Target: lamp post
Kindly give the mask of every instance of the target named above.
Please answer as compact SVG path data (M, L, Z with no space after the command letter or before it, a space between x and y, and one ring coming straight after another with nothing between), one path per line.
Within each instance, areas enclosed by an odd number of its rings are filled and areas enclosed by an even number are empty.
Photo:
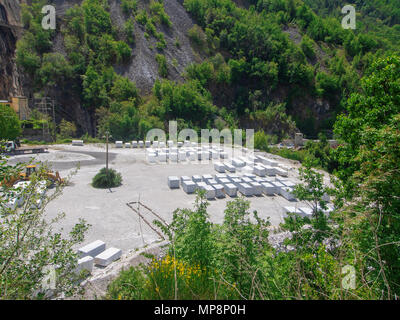
M106 138L106 172L108 178L108 148L109 138L112 138L111 134L110 136L108 129L105 133L107 135L103 136Z

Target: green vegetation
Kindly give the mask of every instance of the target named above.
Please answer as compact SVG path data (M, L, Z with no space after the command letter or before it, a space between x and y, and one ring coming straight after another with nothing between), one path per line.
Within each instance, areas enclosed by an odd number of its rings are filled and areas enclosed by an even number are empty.
M55 231L55 223L64 217L62 213L50 221L45 214L46 205L52 200L61 195L63 186L59 186L49 195L43 196L36 191L44 186L40 183L46 182L44 188L51 184L46 173L49 169L42 166L31 176L30 183L26 188L21 188L2 186L2 195L0 202L0 300L44 299L49 298L51 293L55 295L64 294L68 296L78 292L81 288L79 284L85 274L76 274L78 254L76 252L76 246L82 243L89 226L84 220L80 220L73 227L67 237ZM6 159L0 156L0 181L8 180L23 169L26 164L20 163L14 166L9 165ZM21 200L21 206L14 209L10 202L18 193Z
M12 108L8 105L0 104L0 140L13 140L19 136L22 132L21 127L21 123L18 116Z
M399 217L400 201L396 195L400 194L400 173L398 162L400 151L400 126L399 75L400 57L393 56L376 60L362 80L362 92L351 96L346 105L347 114L341 115L335 125L335 130L342 145L333 152L326 148L326 138L320 135L320 143L308 145L305 150L307 155L299 172L302 183L297 185L294 192L297 198L309 205L312 215L305 217L289 214L279 228L291 234L279 245L271 241L268 229L270 223L259 218L255 211L252 216L249 211L249 202L241 198L228 202L223 224L211 224L207 210L208 204L202 192L198 196L194 210L178 209L174 212L172 223L167 227L158 221L153 222L164 231L170 242L168 255L145 266L130 269L122 273L109 287L108 299L161 299L177 297L181 299L222 298L250 299L396 299L399 293L400 229ZM323 175L312 169L313 162L309 158L310 154L323 165L328 165L335 156L338 161L336 177L332 177L332 188L324 186ZM266 145L269 139L265 133L256 133L257 144ZM333 195L334 209L328 211L325 194ZM202 275L211 270L206 281Z
M102 168L99 173L96 174L93 178L92 182L92 186L96 188L114 188L120 186L122 183L122 179L121 174L114 170L115 169L110 169Z

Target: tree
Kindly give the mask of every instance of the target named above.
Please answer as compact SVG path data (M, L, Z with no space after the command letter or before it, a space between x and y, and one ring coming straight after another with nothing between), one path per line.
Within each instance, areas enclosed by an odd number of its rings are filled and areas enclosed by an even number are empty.
M19 136L22 132L21 123L15 111L8 105L0 104L0 140L13 140Z
M63 219L63 214L58 215L55 219L50 220L44 215L47 204L62 193L63 186L58 186L51 194L47 189L50 183L47 179L47 168L41 166L37 172L31 176L30 181L23 186L15 187L2 186L2 196L0 200L0 299L21 299L48 298L49 294L58 295L62 293L68 295L77 292L81 275L76 273L78 255L75 250L75 246L84 240L84 235L89 226L84 220L80 220L72 229L68 238L63 237L60 233L52 231L56 223ZM15 166L8 165L5 158L0 157L0 181L7 180L21 170L25 164L19 164ZM49 279L50 283L45 282Z
M77 129L75 124L76 123L67 121L64 119L62 119L59 125L60 136L63 138L70 138L75 136Z
M376 137L371 136L371 140L365 140L364 136L369 128L378 130L392 123L395 116L397 116L400 112L400 57L395 55L387 58L381 58L374 62L367 74L362 78L361 83L362 91L359 93L353 93L347 101L346 110L347 114L343 114L339 116L334 126L334 131L342 143L337 150L340 167L340 176L344 179L348 179L356 171L360 168L360 160L359 155L362 144L367 148L373 148L378 141Z

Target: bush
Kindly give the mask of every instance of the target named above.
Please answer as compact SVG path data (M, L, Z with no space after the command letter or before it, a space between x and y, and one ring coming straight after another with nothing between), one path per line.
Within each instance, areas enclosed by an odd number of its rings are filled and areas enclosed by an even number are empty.
M122 183L122 179L121 174L116 171L112 169L110 169L102 168L98 174L93 178L92 182L92 186L96 188L108 188L117 187L121 185Z

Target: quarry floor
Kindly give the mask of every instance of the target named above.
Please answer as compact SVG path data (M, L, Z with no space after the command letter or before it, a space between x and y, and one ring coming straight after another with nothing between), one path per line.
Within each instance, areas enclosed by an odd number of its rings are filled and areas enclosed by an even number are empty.
M48 162L52 169L60 172L61 177L65 177L75 169L79 162L80 167L76 174L72 176L70 182L63 190L63 194L48 204L46 208L46 216L50 219L63 212L67 216L57 224L56 229L60 229L66 235L80 218L85 219L91 226L85 239L84 245L99 239L106 242L107 247L116 247L126 251L149 245L160 239L159 235L146 224L127 204L139 200L169 223L172 219L173 211L178 208L192 208L195 200L195 194L188 195L181 189L169 189L167 182L167 176L216 174L212 160L207 163L192 162L168 164L149 164L146 159L146 149L118 149L111 145L109 151L109 166L121 173L123 178L122 186L110 189L96 189L91 186L92 177L105 165L105 146L101 144L93 144L84 146L54 145L49 147L49 153L36 156L35 161ZM300 206L300 202L290 202L280 196L265 196L245 198L250 201L250 211L256 210L261 218L269 218L272 225L277 226L282 220L283 206ZM211 221L220 224L223 220L226 203L234 199L228 197L209 201L208 211ZM275 158L290 167L289 176L296 183L299 163L268 154L269 158ZM151 223L156 217L141 208L141 215ZM12 158L10 162L24 161L28 160L30 156L17 156Z

